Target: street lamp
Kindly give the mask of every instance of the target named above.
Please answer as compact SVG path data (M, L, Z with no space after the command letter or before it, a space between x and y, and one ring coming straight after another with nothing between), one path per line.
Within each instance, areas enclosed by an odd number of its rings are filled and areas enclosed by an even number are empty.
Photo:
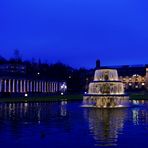
M66 92L67 88L67 86L65 82L64 81L60 87L60 88L61 95L65 95L63 94Z

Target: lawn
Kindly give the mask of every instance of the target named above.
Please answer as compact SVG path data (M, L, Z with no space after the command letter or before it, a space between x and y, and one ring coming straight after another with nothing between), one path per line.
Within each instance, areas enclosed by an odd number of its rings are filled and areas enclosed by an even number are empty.
M83 95L79 94L75 94L77 95L67 95L61 96L63 95L57 95L45 97L33 97L29 98L31 97L19 98L0 98L0 102L51 102L58 101L67 100L72 101L77 100L81 100L83 99Z
M0 98L0 102L52 102L65 100L74 101L79 100L83 100L83 95L81 94L75 94L71 95L57 95L45 97L33 97L29 98L31 97L19 98ZM130 100L148 100L148 94L145 94L136 93L128 95L130 96Z

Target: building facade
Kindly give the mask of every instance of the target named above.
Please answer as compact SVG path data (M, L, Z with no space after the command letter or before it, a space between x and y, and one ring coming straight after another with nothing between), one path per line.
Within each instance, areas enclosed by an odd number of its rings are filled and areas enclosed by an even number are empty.
M63 93L65 92L67 88L66 83L61 81L62 82L56 81L34 80L21 79L7 78L0 78L0 94L2 97L2 94L21 94L23 96L30 94L35 94L40 93L45 94L54 94L63 92Z
M122 81L124 83L124 87L126 90L131 89L129 90L138 89L146 89L146 77L145 76L141 76L137 74L132 75L134 76L123 76L125 77L121 76L119 77L120 81Z
M125 91L126 90L141 90L148 89L148 70L147 65L125 65L123 66L108 66L108 68L110 68L117 69L119 76L120 82L121 80L124 84Z
M22 64L0 64L0 72L4 74L16 74L14 73L25 74L26 72L26 66Z
M27 69L25 65L21 64L11 64L7 63L5 64L0 64L0 97L7 96L26 96L30 95L31 96L55 94L61 93L64 94L67 90L67 85L65 81L61 81L51 80L46 77L40 77L39 78L40 74L38 71L37 74L33 74L35 73L28 74L26 73Z

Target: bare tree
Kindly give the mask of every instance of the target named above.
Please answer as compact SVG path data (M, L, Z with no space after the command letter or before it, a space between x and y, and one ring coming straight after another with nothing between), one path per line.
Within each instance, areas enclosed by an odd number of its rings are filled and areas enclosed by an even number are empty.
M14 49L14 58L17 63L21 62L22 60L22 56L21 58L20 51L18 49Z

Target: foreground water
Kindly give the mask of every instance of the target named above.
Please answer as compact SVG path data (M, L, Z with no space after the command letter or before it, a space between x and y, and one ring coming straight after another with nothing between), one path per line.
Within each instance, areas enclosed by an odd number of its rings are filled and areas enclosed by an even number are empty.
M0 103L0 147L10 147L21 148L25 147L46 148L77 148L81 147L83 148L106 147L121 147L125 148L130 147L134 148L137 147L148 147L148 101L139 101L141 102L134 101L133 104L139 104L138 106L130 108L116 109L96 109L80 108L81 102L75 102L47 103Z

